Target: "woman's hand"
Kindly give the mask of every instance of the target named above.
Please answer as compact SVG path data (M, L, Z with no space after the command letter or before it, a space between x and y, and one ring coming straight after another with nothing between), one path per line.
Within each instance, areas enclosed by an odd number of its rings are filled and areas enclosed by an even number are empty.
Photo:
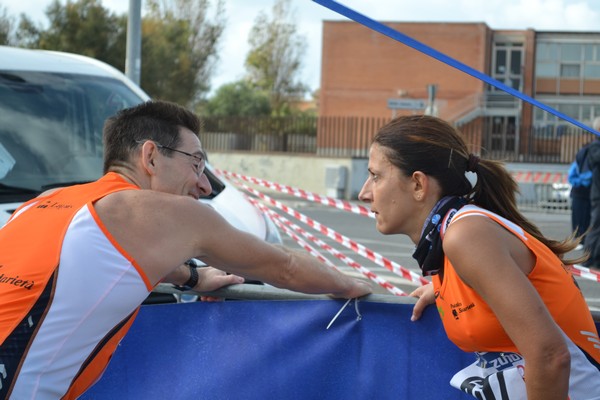
M418 298L418 299L413 309L413 312L411 317L411 321L417 321L421 316L425 308L429 305L435 303L435 297L432 283L419 287L408 295L410 296Z

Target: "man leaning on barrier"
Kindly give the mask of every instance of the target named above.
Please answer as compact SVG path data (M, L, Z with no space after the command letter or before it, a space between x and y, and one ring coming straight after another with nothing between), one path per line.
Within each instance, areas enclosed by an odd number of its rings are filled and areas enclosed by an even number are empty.
M0 398L70 399L78 397L100 377L116 347L131 325L139 307L155 285L162 281L188 286L198 291L212 291L226 285L243 282L243 277L260 280L282 288L308 293L328 293L336 297L355 298L371 293L371 288L366 282L348 277L322 264L307 254L272 245L234 228L212 209L197 200L212 191L204 171L205 155L198 137L200 121L192 112L172 103L155 101L124 110L107 120L104 129L104 176L96 182L49 191L21 206L0 231L0 356L3 372L0 376ZM190 258L197 258L217 268L196 269L183 263Z

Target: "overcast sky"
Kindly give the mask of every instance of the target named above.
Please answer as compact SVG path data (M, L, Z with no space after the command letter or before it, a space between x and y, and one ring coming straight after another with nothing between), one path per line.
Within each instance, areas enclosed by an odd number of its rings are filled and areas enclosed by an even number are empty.
M600 32L600 0L337 0L342 4L376 20L384 21L461 22L484 22L493 29L521 29L532 28L537 30L570 31L584 30ZM221 61L212 80L213 89L221 85L241 78L244 72L244 60L248 49L247 38L248 33L260 11L269 12L275 0L225 0L228 22L221 45L220 56ZM303 64L302 80L313 89L320 87L321 33L322 21L346 19L310 0L292 0L294 14L296 18L299 33L305 37L308 45ZM10 14L17 15L24 13L37 22L46 23L45 10L51 0L0 0L0 4L6 7ZM102 4L118 13L127 13L129 0L102 0Z

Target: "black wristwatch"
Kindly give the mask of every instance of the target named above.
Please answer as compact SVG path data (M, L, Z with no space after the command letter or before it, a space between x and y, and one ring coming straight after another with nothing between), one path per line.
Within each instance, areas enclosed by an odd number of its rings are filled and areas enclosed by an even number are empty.
M193 289L197 284L199 280L199 276L195 263L189 261L184 264L189 268L190 273L190 277L184 284L180 286L178 285L174 285L176 289L180 290L181 291L188 291Z

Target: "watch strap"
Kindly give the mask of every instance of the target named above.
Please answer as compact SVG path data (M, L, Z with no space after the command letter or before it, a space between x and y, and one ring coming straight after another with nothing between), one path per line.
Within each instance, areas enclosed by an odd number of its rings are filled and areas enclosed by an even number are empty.
M186 261L185 265L188 266L190 273L190 277L183 285L179 286L180 285L175 285L175 288L179 290L184 291L192 290L197 284L199 280L199 275L196 267L190 263Z

